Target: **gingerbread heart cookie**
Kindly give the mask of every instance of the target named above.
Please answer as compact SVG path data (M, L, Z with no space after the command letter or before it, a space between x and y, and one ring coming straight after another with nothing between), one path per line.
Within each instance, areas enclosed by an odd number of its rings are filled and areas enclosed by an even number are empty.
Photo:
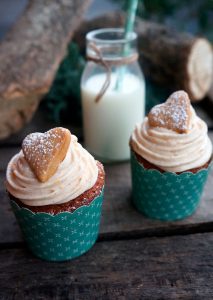
M149 125L152 127L163 127L175 131L179 133L187 133L189 129L190 120L191 116L190 105L190 101L187 93L183 91L177 91L172 94L167 100L164 104L157 105L151 109L148 115Z
M46 182L49 178L53 176L58 168L59 164L63 161L65 157L71 140L71 136L70 131L66 129L61 127L57 127L50 130L44 133L33 133L27 136L24 140L22 144L22 148L25 158L33 172L37 178L41 182Z

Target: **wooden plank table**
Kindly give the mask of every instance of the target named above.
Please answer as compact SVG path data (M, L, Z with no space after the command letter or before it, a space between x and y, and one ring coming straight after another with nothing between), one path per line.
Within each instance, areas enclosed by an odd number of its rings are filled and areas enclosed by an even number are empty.
M5 171L8 161L20 148L21 141L27 133L35 131L45 131L55 125L47 122L42 112L38 112L31 123L19 134L0 143L0 193L1 199L0 222L0 299L154 299L213 299L213 187L213 171L210 175L202 199L201 204L196 213L185 220L174 222L163 222L148 219L137 212L131 204L131 190L130 167L128 162L104 166L107 176L102 218L99 237L97 243L89 252L75 260L61 263L45 262L33 256L27 249L14 216L11 210L4 187ZM213 128L211 118L207 117L206 111L200 105L195 107L199 114L208 121L209 128ZM72 132L82 138L81 129L69 126ZM213 131L210 130L210 137L213 142Z

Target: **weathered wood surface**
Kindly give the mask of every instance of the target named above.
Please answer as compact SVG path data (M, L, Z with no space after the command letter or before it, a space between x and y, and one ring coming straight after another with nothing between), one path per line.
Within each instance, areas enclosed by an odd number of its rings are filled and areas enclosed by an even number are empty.
M58 67L66 52L67 45L81 21L83 15L91 0L62 0L58 1L54 0L31 0L22 15L0 44L0 139L4 138L17 131L27 122L30 120L40 101L43 95L48 92Z
M141 299L145 300L156 299L176 299L211 300L213 293L213 257L212 253L213 233L159 238L145 238L134 240L98 242L88 253L70 262L58 263L45 262L32 256L25 248L0 249L0 299L46 299L89 299Z
M46 112L39 108L32 119L23 129L7 138L3 140L0 140L0 147L9 147L20 146L23 140L27 134L38 131L39 132L43 132L48 130L58 125L48 120ZM213 129L213 103L212 103L206 99L199 103L193 104L197 114L205 121L210 129ZM83 138L82 130L81 126L72 125L64 123L60 125L70 129L73 134L77 135L79 140L82 142ZM0 158L0 169L2 164L6 161Z
M130 167L129 163L119 163L121 164L105 165L106 175L106 181L105 196L101 226L100 231L100 239L112 239L121 238L129 236L150 236L192 232L201 232L213 229L213 215L212 211L213 205L213 169L210 174L203 195L201 203L195 214L188 218L187 219L175 222L165 222L149 219L137 212L131 203L131 188ZM0 218L1 222L0 235L0 243L8 243L21 242L22 239L19 228L11 210L10 206L3 183L5 176L5 168L11 156L18 152L20 148L15 147L13 148L0 148L0 191L1 203ZM213 141L213 133L210 133L211 140Z
M24 126L24 128L18 132L3 140L0 140L0 148L11 147L15 147L19 146L20 147L23 140L26 136L27 135L33 132L43 132L47 131L52 128L60 125L53 123L54 122L48 120L47 116L45 111L39 109L35 114L30 122ZM72 133L78 136L79 140L82 141L82 128L79 126L68 124L63 124L63 126L70 129ZM0 170L1 168L1 164L5 162L3 158L2 161L0 157Z
M200 100L206 95L210 87L213 76L213 71L212 67L213 61L213 54L211 45L206 39L196 37L188 33L178 32L171 28L157 23L144 21L137 19L135 30L138 35L138 47L141 55L140 59L145 75L158 83L171 86L171 90L178 89L183 89L188 92L190 99L195 101ZM117 12L112 14L105 14L93 20L88 20L83 22L74 37L81 47L85 49L85 35L91 30L107 27L123 27L125 20L125 15L121 13Z
M62 263L45 262L33 256L27 249L23 241L18 225L10 207L4 187L5 171L9 159L20 150L21 141L27 133L34 131L44 131L54 126L46 121L40 114L36 114L35 120L17 135L0 144L0 196L1 200L0 225L0 299L31 299L79 299L102 299L106 300L117 299L139 299L143 300L158 299L175 299L212 300L213 290L213 256L212 252L213 236L213 170L211 173L206 186L201 205L195 214L186 220L175 222L162 222L147 219L137 212L130 203L131 194L130 168L129 163L124 163L105 166L107 176L105 198L99 240L89 252L75 260ZM81 137L81 128L71 128L72 132ZM211 130L210 137L213 142L213 134Z

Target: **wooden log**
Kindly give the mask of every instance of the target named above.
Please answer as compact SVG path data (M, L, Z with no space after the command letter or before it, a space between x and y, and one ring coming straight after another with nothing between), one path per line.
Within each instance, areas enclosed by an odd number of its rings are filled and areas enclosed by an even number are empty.
M138 43L140 55L140 59L144 73L149 78L155 82L171 87L171 90L180 89L187 91L192 101L201 100L207 93L210 87L213 71L212 67L213 63L213 52L210 44L206 39L193 36L188 33L180 33L168 27L156 23L143 21L137 18L135 29L138 35ZM74 39L84 48L86 44L82 44L83 38L88 31L103 27L120 27L124 25L125 16L121 13L116 13L112 14L106 14L91 21L85 21L75 35Z
M175 300L179 299L212 300L213 264L212 246L213 242L213 233L191 235L160 238L149 238L115 241L99 242L88 252L82 256L71 261L56 263L46 262L34 257L30 252L17 245L13 245L13 249L8 249L7 244L0 252L0 299L12 299L16 300L23 299L43 299L47 300L68 299L76 299L80 300L91 299L141 299L145 300L156 299L166 299Z
M200 100L205 97L210 87L211 81L213 74L213 54L211 44L204 38L195 37L188 33L181 33L161 25L148 22L137 21L136 30L139 36L139 48L141 52L141 61L144 72L154 81L167 85L171 84L173 89L182 89L188 92L189 96L192 101Z
M40 101L43 95L48 92L58 67L66 52L67 45L81 21L81 19L91 0L62 0L58 1L54 0L31 0L23 14L5 38L0 45L0 139L4 138L17 131L27 122L30 120Z

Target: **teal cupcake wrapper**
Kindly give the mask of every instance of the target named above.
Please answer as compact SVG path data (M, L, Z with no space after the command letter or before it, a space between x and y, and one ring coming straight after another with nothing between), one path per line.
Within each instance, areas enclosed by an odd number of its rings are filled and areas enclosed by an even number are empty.
M196 173L188 172L188 171L178 174L171 172L165 172L161 173L160 171L153 169L147 169L137 161L136 155L132 152L131 157L132 185L133 191L132 198L134 206L141 212L151 218L170 221L179 220L191 215L196 209L199 204L200 198L211 167L211 163L207 169L200 170Z
M31 251L37 256L43 259L53 261L62 261L74 258L81 255L90 249L96 241L99 231L102 204L103 200L103 189L101 194L97 197L87 206L85 205L80 207L73 212L63 212L53 215L46 213L34 213L28 209L19 207L15 201L11 200L12 208L15 214L25 239Z

